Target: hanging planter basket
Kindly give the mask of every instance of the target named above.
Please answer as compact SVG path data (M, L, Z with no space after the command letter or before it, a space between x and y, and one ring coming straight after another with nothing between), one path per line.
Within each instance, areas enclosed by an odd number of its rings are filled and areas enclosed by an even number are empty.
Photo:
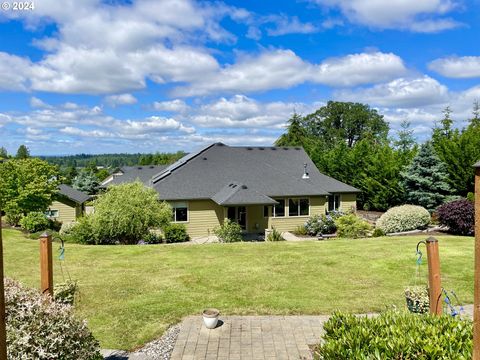
M405 288L405 294L407 306L408 310L413 313L417 313L421 314L428 313L429 309L429 297L428 288L425 286L414 286Z

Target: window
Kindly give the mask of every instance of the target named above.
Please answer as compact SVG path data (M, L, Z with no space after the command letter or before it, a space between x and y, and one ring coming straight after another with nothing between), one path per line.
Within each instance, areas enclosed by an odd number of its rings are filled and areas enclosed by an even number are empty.
M307 198L301 198L299 199L289 199L289 216L308 216L309 214L309 199Z
M340 208L340 195L337 195L333 194L328 197L328 211L338 211Z
M188 220L188 207L186 202L173 202L172 204L171 202L172 210L172 221L177 222L187 222Z
M265 218L269 217L269 206L264 206L263 213Z
M49 209L45 212L45 215L50 218L58 218L59 214L59 210Z
M274 211L273 216L276 217L281 217L285 216L285 199L277 199L275 200L279 203L275 205L273 209Z

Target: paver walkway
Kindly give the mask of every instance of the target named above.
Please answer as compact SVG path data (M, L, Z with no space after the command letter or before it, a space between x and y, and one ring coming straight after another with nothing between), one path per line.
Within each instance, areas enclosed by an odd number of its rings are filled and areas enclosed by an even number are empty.
M244 359L310 359L311 357L308 345L319 343L323 330L323 323L328 320L328 316L229 316L221 317L222 322L216 329L210 330L205 327L201 316L190 316L184 320L170 360L226 359L237 360Z

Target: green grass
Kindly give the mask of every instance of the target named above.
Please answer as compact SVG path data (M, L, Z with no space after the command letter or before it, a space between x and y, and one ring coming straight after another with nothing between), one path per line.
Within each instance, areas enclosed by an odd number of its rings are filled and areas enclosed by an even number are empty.
M391 305L404 306L403 287L413 284L415 272L415 245L426 237L412 236L393 238L389 237L357 240L337 239L312 242L246 243L197 245L107 246L87 246L67 244L65 265L72 278L79 281L80 299L76 309L79 316L88 319L90 327L104 348L131 349L157 337L171 324L178 322L184 315L199 314L205 307L218 307L223 314L325 314L337 309L354 312L380 311ZM473 302L473 237L439 236L442 276L446 289L455 289L461 300L467 303ZM18 231L4 229L5 274L30 286L39 286L39 241L27 239ZM56 259L55 264L55 283L64 281ZM426 280L426 260L420 270Z

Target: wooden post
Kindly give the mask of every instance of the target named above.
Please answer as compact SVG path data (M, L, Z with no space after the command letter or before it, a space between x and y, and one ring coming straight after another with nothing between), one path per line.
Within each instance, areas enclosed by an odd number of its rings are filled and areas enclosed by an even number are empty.
M429 291L430 309L430 313L434 315L441 315L442 313L441 287L440 264L438 244L438 240L430 236L426 241L428 263L429 281Z
M6 326L5 305L4 282L3 259L3 251L2 228L2 222L1 209L0 211L0 360L7 360L6 335Z
M474 313L473 336L473 360L480 360L480 161L474 165L475 169L475 247L474 292Z
M41 281L41 290L42 294L49 294L53 299L53 270L52 247L52 237L46 233L43 233L40 237L40 259Z

